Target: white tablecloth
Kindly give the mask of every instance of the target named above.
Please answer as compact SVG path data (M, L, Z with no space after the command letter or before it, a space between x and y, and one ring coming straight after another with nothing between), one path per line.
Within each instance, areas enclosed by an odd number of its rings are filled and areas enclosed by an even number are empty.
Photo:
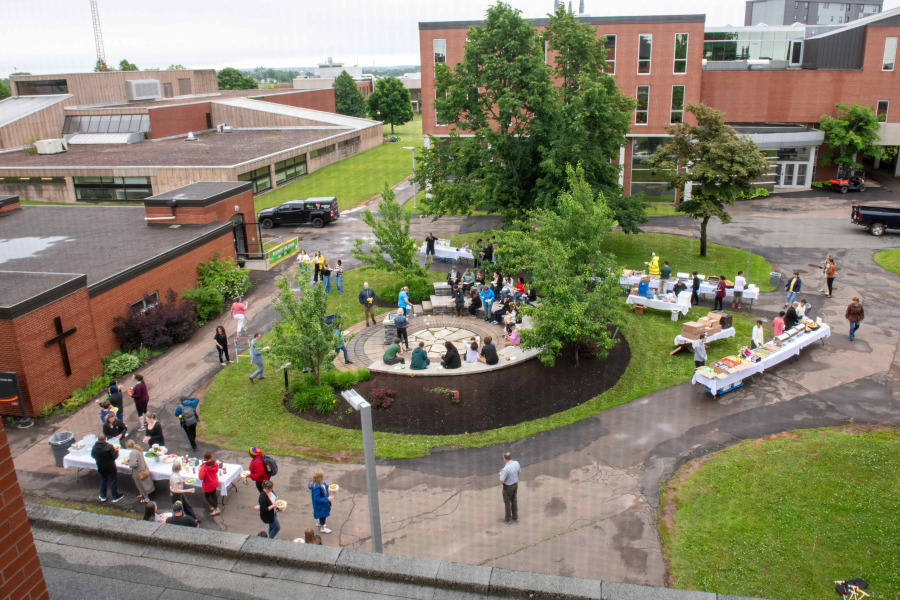
M732 327L713 334L706 337L706 342L709 343L717 340L735 336L736 330ZM694 340L678 335L674 339L674 345L689 344L696 340Z
M620 277L620 285L625 286L631 286L640 282L640 276L630 276L628 277ZM698 293L704 294L711 293L715 293L717 284L702 282ZM744 291L743 297L750 300L754 300L758 298L759 292L759 288L753 288L747 287ZM648 286L652 289L658 289L660 284L660 279L651 279ZM675 283L675 279L669 279L667 283L667 291L671 291L674 287ZM735 294L733 288L726 288L726 297L731 297ZM683 280L689 291L692 289L692 279Z
M64 468L88 469L97 470L97 465L91 455L92 445L79 451L71 451L63 458ZM172 473L172 463L162 462L156 462L154 458L145 458L151 477L154 481L169 480ZM244 469L239 465L225 463L226 475L219 475L219 488L221 496L227 496L229 487L239 476ZM127 460L132 450L123 448L119 452L119 457L117 461L117 469L119 473L130 475L132 471L127 465ZM182 468L181 475L187 480L192 478L196 480L192 485L199 488L202 484L195 470Z
M467 249L436 245L435 248L435 258L458 260L461 258L468 259L473 259L473 253ZM423 244L420 249L420 254L425 254L426 250L425 244Z
M711 379L697 372L693 376L692 383L705 385L713 395L717 395L719 390L727 389L736 383L756 374L761 373L790 358L798 355L802 349L817 341L830 337L830 327L823 322L818 329L798 335L789 339L780 347L778 351L762 359L756 363L751 363L750 367L744 370Z
M677 320L677 312L686 315L690 309L689 292L683 292L678 298L678 302L666 302L661 300L649 299L643 296L631 295L627 296L626 304L634 304L665 311L672 311L673 315L672 320Z

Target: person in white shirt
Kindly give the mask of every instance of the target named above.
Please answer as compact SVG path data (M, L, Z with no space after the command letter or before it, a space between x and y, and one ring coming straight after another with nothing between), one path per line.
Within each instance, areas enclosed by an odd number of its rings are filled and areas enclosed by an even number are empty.
M764 345L764 332L762 324L762 320L757 320L756 325L752 328L751 349L754 349L763 345Z
M742 308L742 300L743 292L746 286L747 282L743 275L743 271L739 271L734 282L733 292L734 296L733 297L732 308L735 308L735 303L737 303L737 308Z
M805 299L801 299L800 303L796 310L798 317L803 321L807 319L806 314L807 311L810 307Z
M505 522L508 524L514 521L518 521L517 490L521 469L520 462L513 460L510 451L503 454L504 466L499 474L499 479L501 480L503 488L502 493L505 510Z

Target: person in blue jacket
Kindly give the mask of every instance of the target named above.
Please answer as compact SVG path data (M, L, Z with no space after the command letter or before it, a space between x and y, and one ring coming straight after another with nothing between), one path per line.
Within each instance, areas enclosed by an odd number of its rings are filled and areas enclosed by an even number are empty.
M196 440L196 428L199 421L198 406L200 401L198 398L182 396L180 404L176 409L175 414L186 434L192 449L197 450Z
M493 291L489 286L485 285L480 293L480 296L486 321L490 321L492 314L491 310L495 295Z
M311 492L312 501L314 513L314 518L318 520L318 524L321 533L328 534L332 532L326 525L326 519L330 516L331 504L331 499L328 495L328 485L324 480L324 473L321 469L317 469L314 473L313 477L308 486Z

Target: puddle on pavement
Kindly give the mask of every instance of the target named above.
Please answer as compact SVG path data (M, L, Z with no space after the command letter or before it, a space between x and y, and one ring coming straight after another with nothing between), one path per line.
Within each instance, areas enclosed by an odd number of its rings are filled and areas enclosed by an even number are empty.
M0 239L0 264L12 260L32 257L44 250L57 243L70 239L65 236L50 236L48 237L27 237L17 238L13 240L7 239Z

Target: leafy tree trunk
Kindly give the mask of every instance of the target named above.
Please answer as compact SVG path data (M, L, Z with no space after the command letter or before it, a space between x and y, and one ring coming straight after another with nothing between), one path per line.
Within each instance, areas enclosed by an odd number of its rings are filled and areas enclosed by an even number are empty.
M700 234L700 257L707 257L707 227L710 217L708 216L701 219Z
M395 124L391 123L391 135L394 135L394 125Z
M574 348L575 352L575 360L574 362L576 367L580 366L579 365L580 353L581 345L580 343L576 343Z

